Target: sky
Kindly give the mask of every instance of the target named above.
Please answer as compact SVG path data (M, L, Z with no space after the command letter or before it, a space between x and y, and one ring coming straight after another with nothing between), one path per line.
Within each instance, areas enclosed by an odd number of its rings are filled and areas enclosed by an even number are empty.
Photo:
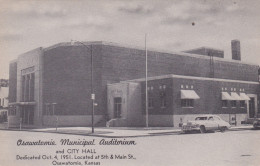
M9 74L9 62L15 59L21 54L39 47L47 47L62 42L70 42L71 40L86 41L102 41L113 42L125 45L144 47L145 39L145 34L147 34L147 48L161 50L176 52L205 46L224 50L225 58L231 60L231 40L236 39L240 40L241 44L241 56L243 61L260 65L260 0L154 0L18 0L14 1L10 0L0 0L0 78L8 78Z

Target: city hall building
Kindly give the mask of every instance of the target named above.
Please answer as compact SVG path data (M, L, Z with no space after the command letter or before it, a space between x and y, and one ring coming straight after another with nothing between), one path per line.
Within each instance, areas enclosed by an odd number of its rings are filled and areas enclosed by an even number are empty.
M21 121L24 125L43 126L86 126L91 126L92 117L91 80L91 67L93 72L93 93L95 94L94 119L95 126L146 126L146 114L145 107L146 103L145 68L145 49L104 42L77 42L73 43L62 43L46 48L37 48L21 55L15 60L10 63L9 90L9 112L8 116L9 126L17 126ZM180 127L182 123L202 114L216 114L232 124L237 125L243 124L249 118L253 118L259 110L259 82L258 65L241 62L240 45L239 40L233 40L231 44L232 60L224 59L224 52L221 50L203 47L182 52L164 52L153 50L148 50L148 85L147 89L148 99L148 126L155 126Z

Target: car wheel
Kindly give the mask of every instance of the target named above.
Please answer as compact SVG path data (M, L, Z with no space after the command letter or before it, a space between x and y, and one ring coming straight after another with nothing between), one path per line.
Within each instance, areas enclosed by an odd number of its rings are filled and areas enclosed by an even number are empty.
M224 131L228 128L224 126L225 127L220 127L220 131L222 132L226 132Z
M201 133L205 133L206 131L206 130L205 126L200 126L200 131Z

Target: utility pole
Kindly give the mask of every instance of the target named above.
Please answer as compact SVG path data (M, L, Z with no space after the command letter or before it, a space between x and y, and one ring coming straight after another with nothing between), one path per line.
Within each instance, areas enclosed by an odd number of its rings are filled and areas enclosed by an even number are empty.
M145 104L146 116L146 127L149 127L149 123L148 120L149 122L148 113L148 97L147 84L147 80L148 66L147 61L148 63L147 50L147 44L146 46L147 41L146 40L147 34L145 34L145 53L146 65L145 74L146 72L145 77L145 102L146 100Z

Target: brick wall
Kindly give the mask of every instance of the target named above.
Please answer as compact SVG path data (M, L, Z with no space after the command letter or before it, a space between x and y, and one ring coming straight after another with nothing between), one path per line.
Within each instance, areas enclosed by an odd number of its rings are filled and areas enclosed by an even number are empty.
M69 46L65 47L59 47L49 50L45 51L43 61L44 70L43 77L43 103L57 103L56 108L56 112L60 115L78 115L91 114L92 109L91 105L92 101L90 98L91 90L91 57L90 50L84 46ZM94 63L93 72L93 76L94 80L93 82L94 92L96 95L96 101L99 105L95 109L95 114L100 114L100 111L104 111L99 107L102 106L103 101L101 100L102 96L100 89L101 85L101 73L100 46L95 45L97 46L93 46L93 65Z
M102 77L106 78L113 82L118 82L116 81L145 77L145 54L144 50L112 46L108 45L102 45L103 65L103 70ZM155 76L169 74L186 75L190 76L205 77L211 77L210 66L210 61L209 57L202 58L196 57L165 53L156 52L148 51L148 76ZM219 78L237 80L254 81L258 81L258 66L233 62L229 61L222 61L218 59L214 59L214 77Z
M231 91L240 94L240 89L244 89L243 93L250 94L258 94L259 90L259 85L257 84L238 83L230 82L225 82L205 80L184 79L180 78L168 78L170 79L155 80L149 81L148 84L149 86L153 85L154 89L155 104L155 109L149 109L149 114L177 114L175 115L184 114L238 114L247 113L246 107L241 109L238 102L236 108L231 108L230 101L227 108L222 108L222 103L221 96L222 88L227 88L227 90L223 90L230 93L232 88L237 90ZM194 108L189 108L181 107L181 89L186 90L194 90L198 95L201 99L194 100ZM159 104L160 99L159 94L159 84L166 84L167 88L166 93L167 91L167 102L167 106L164 110L160 109ZM145 109L145 95L143 94L145 91L145 85L142 81L142 89L143 113ZM190 87L193 86L193 88Z
M60 46L46 51L44 57L44 72L43 80L44 84L43 97L43 103L58 103L56 107L62 115L75 114L91 114L90 85L90 50L83 46ZM94 68L94 88L98 105L95 111L97 114L106 113L107 93L106 85L109 83L115 83L123 80L127 80L145 77L145 54L144 50L114 46L111 45L93 44ZM148 76L155 76L168 74L189 75L187 76L210 77L210 61L206 58L198 58L189 56L177 55L148 51ZM221 78L238 80L257 81L258 66L215 60L214 64L215 78Z
M247 113L247 112L246 108L240 108L239 106L239 102L236 108L231 108L230 103L229 101L228 106L227 108L222 108L222 102L221 97L222 87L228 89L223 91L231 92L231 88L236 89L235 92L239 94L240 93L240 89L244 89L246 94L254 93L252 94L257 94L258 88L259 90L259 85L255 84L236 83L228 82L211 81L201 80L191 80L173 79L174 83L178 87L174 88L176 91L180 91L180 84L189 85L193 84L195 92L200 96L200 99L196 100L195 99L195 103L194 108L190 109L191 108L181 108L180 101L180 96L175 94L175 99L176 97L177 101L175 104L174 110L175 114L194 114L203 113L224 114L235 114Z
M16 101L17 87L17 62L11 62L9 65L9 93L8 100L9 98L9 103L16 102L17 100Z
M173 90L172 79L170 78L166 79L164 79L158 80L148 81L147 87L153 87L153 90L148 90L148 98L151 97L153 98L153 107L148 109L149 113L149 114L154 115L162 114L163 115L168 115L173 114L173 108L172 110L173 104ZM143 114L145 114L145 82L142 82L141 85L141 89L142 101ZM162 92L165 93L166 103L166 107L164 108L161 107L161 96L160 96ZM166 87L166 89L160 89L160 86L162 86L165 85Z

